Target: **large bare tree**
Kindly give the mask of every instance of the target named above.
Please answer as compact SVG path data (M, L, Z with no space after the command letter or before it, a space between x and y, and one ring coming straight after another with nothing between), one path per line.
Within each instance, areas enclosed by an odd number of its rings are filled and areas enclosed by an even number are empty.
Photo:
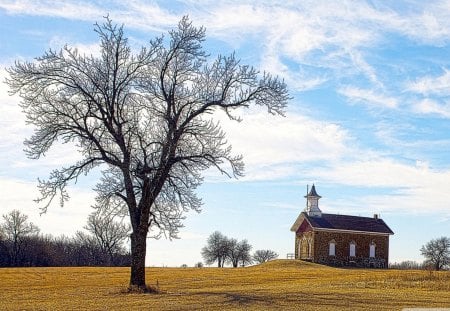
M158 37L135 53L131 49L121 27L116 26L108 19L101 25L96 24L95 30L100 38L101 55L97 57L90 55L81 55L76 49L66 46L59 51L49 50L33 62L18 62L8 70L11 78L7 79L12 94L19 94L22 98L21 105L30 124L34 125L34 135L25 141L27 155L34 160L43 156L56 141L75 144L83 158L78 163L53 171L48 179L39 182L44 212L55 197L59 197L61 204L69 198L66 189L69 182L99 166L104 173L97 187L97 207L115 206L129 216L132 228L131 239L132 262L131 267L130 288L145 290L145 260L147 236L164 234L169 237L176 237L184 212L190 209L200 211L201 201L195 194L195 188L202 183L201 171L212 167L229 176L241 176L243 172L242 157L233 155L218 122L213 120L218 110L225 112L230 119L239 120L237 109L253 104L265 106L271 114L282 114L289 97L285 83L267 73L260 75L252 66L243 65L233 56L219 56L213 61L209 61L201 43L205 40L205 29L194 25L184 16L176 29L169 31L168 38Z

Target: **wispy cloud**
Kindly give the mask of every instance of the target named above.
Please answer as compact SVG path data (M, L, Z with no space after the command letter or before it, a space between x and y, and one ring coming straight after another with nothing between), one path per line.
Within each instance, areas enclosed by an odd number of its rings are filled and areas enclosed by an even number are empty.
M398 108L398 100L394 97L388 96L370 89L363 89L355 87L349 87L342 88L337 91L343 96L347 97L350 102L359 103L365 104L371 107L392 108Z
M447 102L443 104L442 104L432 99L426 98L424 99L419 101L413 105L413 110L415 113L422 114L433 114L446 118L450 118L450 103Z
M315 176L319 176L324 181L342 185L362 187L386 187L395 190L393 194L374 195L354 198L355 202L359 200L363 202L363 206L373 209L386 209L392 212L399 211L409 211L429 213L440 211L450 212L450 208L448 202L450 199L450 193L446 190L450 176L450 170L434 170L430 168L427 162L420 161L410 164L402 163L396 160L385 158L373 159L349 162L336 164L331 168L317 168L311 173Z
M127 27L131 27L143 30L155 30L160 31L170 25L171 27L177 23L180 17L171 13L154 3L149 3L145 1L138 1L134 0L121 3L116 1L104 2L98 2L74 0L73 1L67 0L62 1L38 0L34 1L24 0L7 0L0 3L0 8L4 10L9 14L24 14L36 16L46 16L63 18L73 20L80 20L92 22L98 21L104 16L109 15L116 23L125 23Z
M426 96L430 95L449 96L450 94L450 71L445 68L443 74L439 76L425 76L420 78L415 81L407 83L407 90L416 93L421 94Z
M0 7L10 14L22 14L44 16L60 17L62 18L82 20L88 20L97 19L101 11L98 6L86 1L59 1L55 3L54 1L42 0L33 1L25 0L7 0L0 3Z

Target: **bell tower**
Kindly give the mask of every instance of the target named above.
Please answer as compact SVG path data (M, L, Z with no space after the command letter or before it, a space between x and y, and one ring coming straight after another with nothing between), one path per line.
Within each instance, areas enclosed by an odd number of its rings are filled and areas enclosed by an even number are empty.
M320 209L319 210L319 206L318 202L321 197L321 196L317 194L315 187L314 183L308 193L308 185L307 188L307 194L305 197L307 200L307 204L305 209L304 212L306 212L308 216L317 217L321 217L322 213Z

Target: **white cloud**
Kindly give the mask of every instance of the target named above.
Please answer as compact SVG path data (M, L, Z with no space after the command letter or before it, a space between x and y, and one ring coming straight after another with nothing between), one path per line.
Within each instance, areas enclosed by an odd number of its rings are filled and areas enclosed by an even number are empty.
M92 211L91 206L94 202L94 191L86 191L73 187L70 190L71 198L62 209L56 202L49 207L47 213L40 215L41 211L38 204L32 201L38 197L38 192L36 183L15 179L0 177L0 187L2 191L0 198L1 215L6 214L15 209L19 210L23 213L29 216L29 220L38 226L43 234L62 235L60 234L72 235L78 230L82 230L87 221L87 217Z
M226 120L224 117L221 122L235 153L243 154L246 165L247 179L270 179L270 177L291 175L295 172L295 164L316 161L329 161L338 159L347 153L347 144L350 138L343 128L336 124L317 121L293 112L288 112L286 117L274 116L270 115L261 108L247 111L240 123Z
M79 54L88 56L91 55L97 57L101 56L100 43L98 42L91 43L71 42L70 38L67 38L63 36L54 36L49 40L48 47L54 50L60 50L66 45L71 48L76 48Z
M7 1L0 3L0 7L10 14L21 14L56 17L93 22L101 20L103 16L109 15L114 22L119 23L123 23L130 27L146 30L160 30L166 27L175 25L179 20L180 16L173 15L153 3L149 4L143 1L128 1L123 4L119 2L101 2L98 4L94 4L90 1L68 0L61 1L39 0L30 1L26 0Z
M437 77L430 76L426 76L416 80L416 81L408 83L406 87L410 91L417 93L422 94L426 96L431 95L447 96L450 95L450 70L445 69L443 74Z
M398 100L396 98L384 95L379 92L376 93L374 90L368 89L363 89L355 87L346 87L339 90L338 91L340 94L348 98L352 102L367 104L370 106L375 107L393 108L397 108L398 104Z
M394 194L387 194L367 196L352 198L352 205L359 205L364 208L376 210L391 211L403 211L433 213L433 212L444 211L450 214L450 207L448 203L450 199L450 194L448 191L448 181L450 178L450 170L435 170L431 169L426 161L416 161L416 163L410 165L401 163L395 160L386 158L373 158L375 159L363 160L354 162L338 163L325 169L319 168L312 171L311 174L318 177L327 182L339 184L345 186L351 186L371 188L376 187L389 188L394 190Z
M99 8L89 2L81 1L59 1L57 2L45 0L36 1L22 0L10 1L6 0L1 3L0 7L10 14L19 14L36 15L60 17L69 19L94 20L104 12L100 12Z
M434 100L427 98L418 102L413 105L413 111L419 114L435 114L445 118L450 118L450 105L449 103L443 104L441 104Z

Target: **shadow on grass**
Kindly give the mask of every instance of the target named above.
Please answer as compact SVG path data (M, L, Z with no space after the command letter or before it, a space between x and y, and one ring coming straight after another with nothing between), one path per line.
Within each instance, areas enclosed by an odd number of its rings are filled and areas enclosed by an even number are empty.
M224 302L231 303L236 303L242 306L244 305L263 304L269 306L275 304L271 297L238 293L216 292L200 292L193 295L209 296L222 297L224 300Z

